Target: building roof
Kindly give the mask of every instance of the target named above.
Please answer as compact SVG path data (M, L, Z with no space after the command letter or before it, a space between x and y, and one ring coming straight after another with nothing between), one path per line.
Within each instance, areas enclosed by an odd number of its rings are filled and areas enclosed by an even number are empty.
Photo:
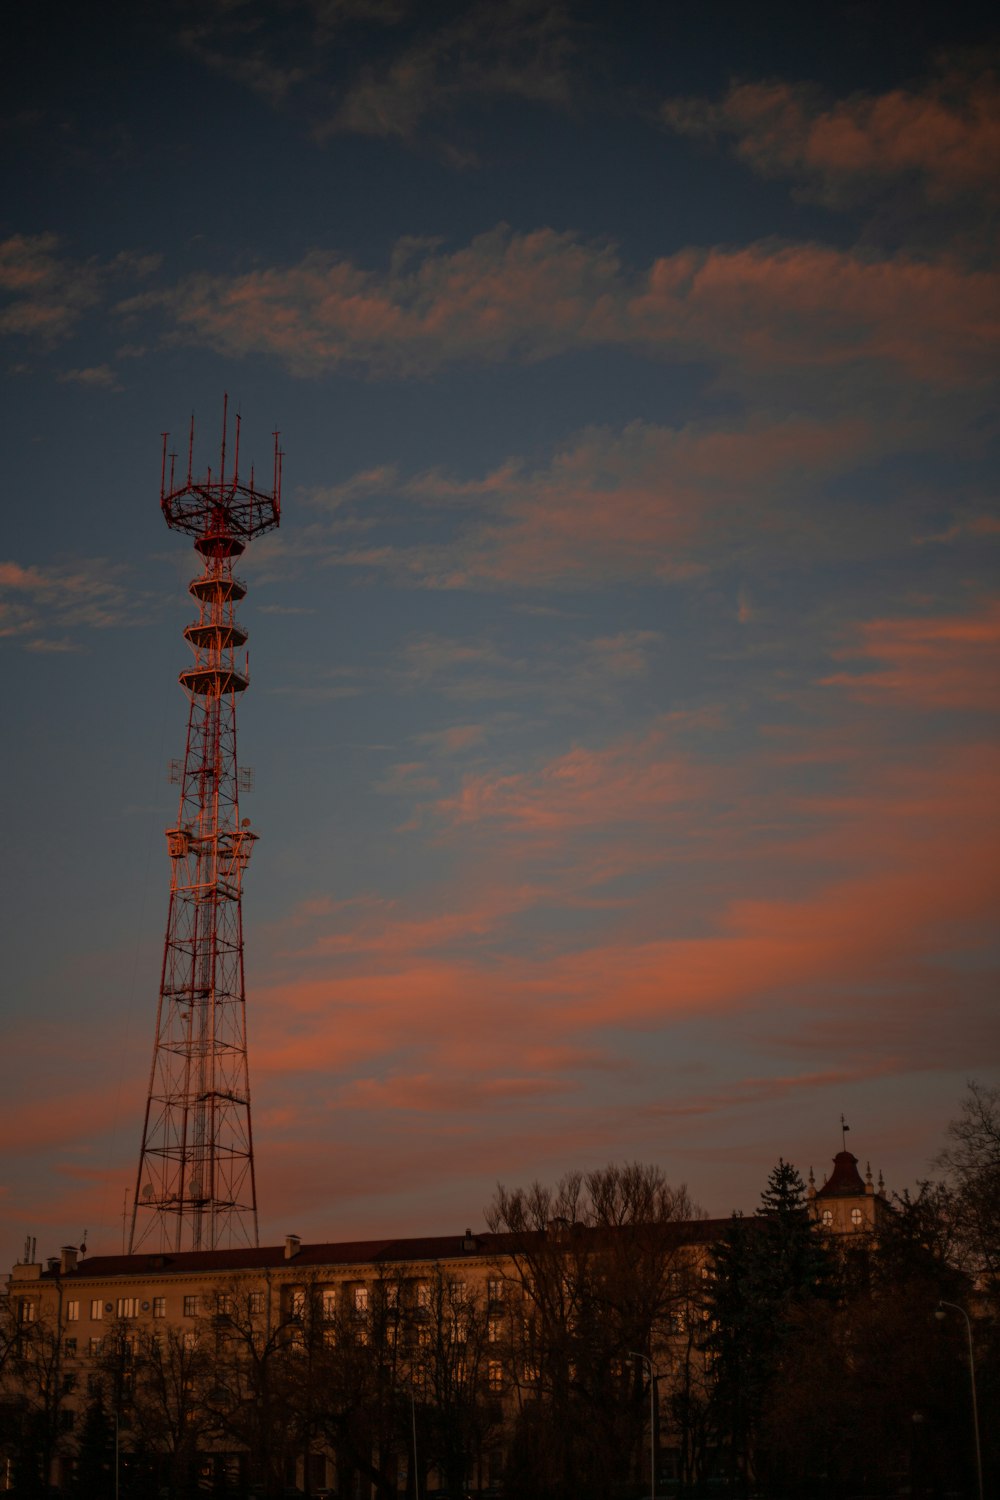
M833 1171L822 1187L817 1190L816 1197L852 1197L866 1194L866 1185L857 1168L857 1158L844 1149L834 1157Z
M185 1275L244 1270L251 1273L271 1268L292 1270L309 1267L383 1264L394 1265L410 1262L431 1262L510 1254L525 1246L526 1236L490 1233L302 1244L289 1256L284 1245L176 1252L158 1251L128 1255L96 1256L80 1260L74 1269L61 1277L58 1271L43 1270L41 1280L96 1277ZM676 1224L677 1243L710 1243L720 1236L728 1220L705 1219Z

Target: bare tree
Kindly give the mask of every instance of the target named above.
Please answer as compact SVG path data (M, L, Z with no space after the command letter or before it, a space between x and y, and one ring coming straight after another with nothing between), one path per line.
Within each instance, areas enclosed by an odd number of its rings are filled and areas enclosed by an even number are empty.
M648 1388L644 1355L650 1362L649 1376L668 1373L676 1313L685 1300L684 1279L689 1267L693 1223L701 1215L683 1187L672 1189L656 1167L629 1164L566 1177L553 1189L535 1183L528 1190L499 1187L486 1217L492 1231L504 1234L511 1284L507 1322L511 1379L517 1389L520 1416L511 1444L508 1487L551 1497L611 1495L630 1466L636 1478L645 1467Z
M0 1446L18 1480L19 1488L26 1494L42 1493L49 1485L55 1456L67 1448L69 1427L63 1403L72 1388L73 1375L65 1370L58 1324L36 1315L37 1309L32 1299L0 1300Z
M954 1223L968 1257L970 1269L982 1286L996 1297L1000 1291L1000 1088L988 1088L972 1080L962 1103L962 1114L947 1126L949 1143L936 1159L936 1164L945 1170L952 1195Z

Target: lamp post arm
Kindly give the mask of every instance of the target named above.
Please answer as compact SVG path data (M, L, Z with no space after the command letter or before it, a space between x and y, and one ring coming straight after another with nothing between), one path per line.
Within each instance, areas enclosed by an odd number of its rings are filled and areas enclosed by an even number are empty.
M977 1387L975 1372L974 1351L971 1320L963 1307L940 1298L938 1308L949 1308L959 1313L965 1321L967 1338L972 1408L977 1472L978 1494L979 1500L984 1500L983 1478L978 1410Z

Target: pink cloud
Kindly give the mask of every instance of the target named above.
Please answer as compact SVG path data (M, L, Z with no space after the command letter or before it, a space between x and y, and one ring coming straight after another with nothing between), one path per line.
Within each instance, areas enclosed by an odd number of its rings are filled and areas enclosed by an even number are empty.
M457 831L472 826L481 840L498 827L507 843L470 847L471 858L488 857L493 884L477 903L444 890L425 893L438 915L420 920L389 907L372 913L365 932L318 939L286 961L281 981L255 997L259 1065L280 1093L287 1073L333 1077L342 1107L368 1102L448 1116L474 1090L481 1100L564 1098L584 1072L622 1064L607 1036L621 1029L651 1031L706 1015L754 1015L763 1003L795 1005L804 1037L812 1018L835 1001L846 1025L855 1011L880 1039L877 1067L906 1067L935 1065L931 1044L953 958L985 953L1000 875L1000 758L993 746L955 746L909 761L876 748L843 764L851 779L841 794L799 795L794 824L769 833L770 803L749 785L732 795L743 813L735 822L724 808L705 831L715 871L691 921L655 884L649 896L606 905L601 933L579 926L556 943L506 943L513 923L549 906L568 911L606 858L594 831L615 847L622 825L644 810L659 862L682 868L685 855L663 833L677 794L671 766L661 782L653 742L624 742L601 755L558 757L529 778L510 778L447 811ZM687 830L705 817L706 799L685 800ZM766 744L754 775L767 777L771 750ZM627 838L634 872L644 857Z
M817 196L833 204L863 197L875 187L906 179L918 180L928 201L949 202L973 192L991 199L997 194L997 165L1000 160L1000 92L994 72L952 68L919 90L896 89L884 94L857 93L833 103L824 102L818 90L779 81L734 85L719 104L697 99L671 99L662 108L664 123L681 133L698 136L723 134L735 138L737 155L760 175L799 177Z
M804 478L812 486L871 455L892 439L867 419L838 419L821 422L795 418L725 430L690 427L674 430L634 421L621 431L590 428L534 470L509 460L481 478L462 481L434 472L396 483L392 492L425 508L447 509L461 503L465 513L449 542L407 547L346 547L334 538L331 560L337 565L388 571L408 582L434 587L574 585L599 577L684 578L717 561L721 551L774 539L789 547L818 526L801 498ZM462 652L480 654L482 648L465 643Z
M547 834L560 830L649 822L667 808L703 799L706 788L705 778L692 764L666 752L665 735L656 730L644 742L622 741L601 752L579 747L548 763L538 774L480 775L466 777L457 796L437 803L438 813L451 823L481 823L491 820L517 833Z
M112 1089L96 1090L91 1086L85 1089L70 1090L63 1086L56 1095L39 1097L35 1090L0 1104L0 1149L19 1153L41 1151L55 1144L63 1145L76 1140L89 1142L115 1125L121 1101Z
M120 276L144 278L156 267L159 258L136 256L124 253L107 262L73 260L59 252L59 240L52 232L33 235L16 234L0 242L0 290L11 299L0 312L0 336L16 335L40 341L44 346L53 344L73 333L82 316L102 301L107 283ZM114 378L104 365L70 372L64 378L94 385L113 385Z
M482 724L465 724L452 726L439 731L430 731L417 737L420 742L426 744L440 752L450 755L457 754L481 744L485 738L486 730Z
M102 629L124 623L146 608L146 602L123 584L124 567L99 557L46 568L23 566L15 561L0 562L0 637L18 638L26 648L35 651L81 649L80 640L64 638L62 631L74 636L80 629ZM61 632L57 639L50 636L52 631Z
M954 263L877 258L812 244L783 247L759 245L740 250L689 251L654 262L646 286L628 305L632 321L650 348L668 340L763 370L785 367L832 368L867 361L890 366L916 380L944 386L974 384L990 378L991 349L996 341L1000 280L993 272L966 271Z
M857 644L838 653L842 657L878 664L874 670L840 672L823 679L827 685L844 687L863 702L885 700L920 708L994 710L1000 698L1000 600L987 600L975 614L880 619L866 622L859 628Z
M781 246L768 242L741 249L689 249L658 259L644 272L626 271L613 247L545 228L518 234L502 225L452 252L406 243L386 273L375 272L317 250L292 267L262 269L238 277L198 276L167 292L147 294L119 305L125 314L165 305L181 335L233 357L262 352L303 376L354 365L377 375L418 375L456 362L537 361L573 349L623 345L669 359L724 358L740 370L834 368L875 360L922 382L964 385L984 380L995 357L999 278L995 272L964 270L955 263L847 252L817 245Z

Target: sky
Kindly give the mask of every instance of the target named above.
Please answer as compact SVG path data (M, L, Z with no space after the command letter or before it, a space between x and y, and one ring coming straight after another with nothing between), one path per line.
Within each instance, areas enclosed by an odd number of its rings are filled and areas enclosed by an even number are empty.
M1000 31L986 6L523 0L173 0L69 7L40 0L10 16L2 93L6 186L0 205L0 366L4 380L0 597L5 812L0 1150L0 1258L9 1266L32 1234L42 1256L87 1234L91 1250L116 1251L139 1153L169 886L170 760L183 754L193 548L159 513L161 432L181 448L195 413L195 470L217 465L224 392L242 415L242 456L267 472L276 428L285 454L282 525L241 559L252 683L240 703L240 755L256 786L241 808L260 836L245 884L247 1007L261 1238L337 1239L478 1229L494 1190L626 1160L656 1163L714 1216L752 1206L779 1155L822 1180L842 1138L897 1191L928 1175L969 1080L1000 1082L997 1015L1000 623L997 404Z

